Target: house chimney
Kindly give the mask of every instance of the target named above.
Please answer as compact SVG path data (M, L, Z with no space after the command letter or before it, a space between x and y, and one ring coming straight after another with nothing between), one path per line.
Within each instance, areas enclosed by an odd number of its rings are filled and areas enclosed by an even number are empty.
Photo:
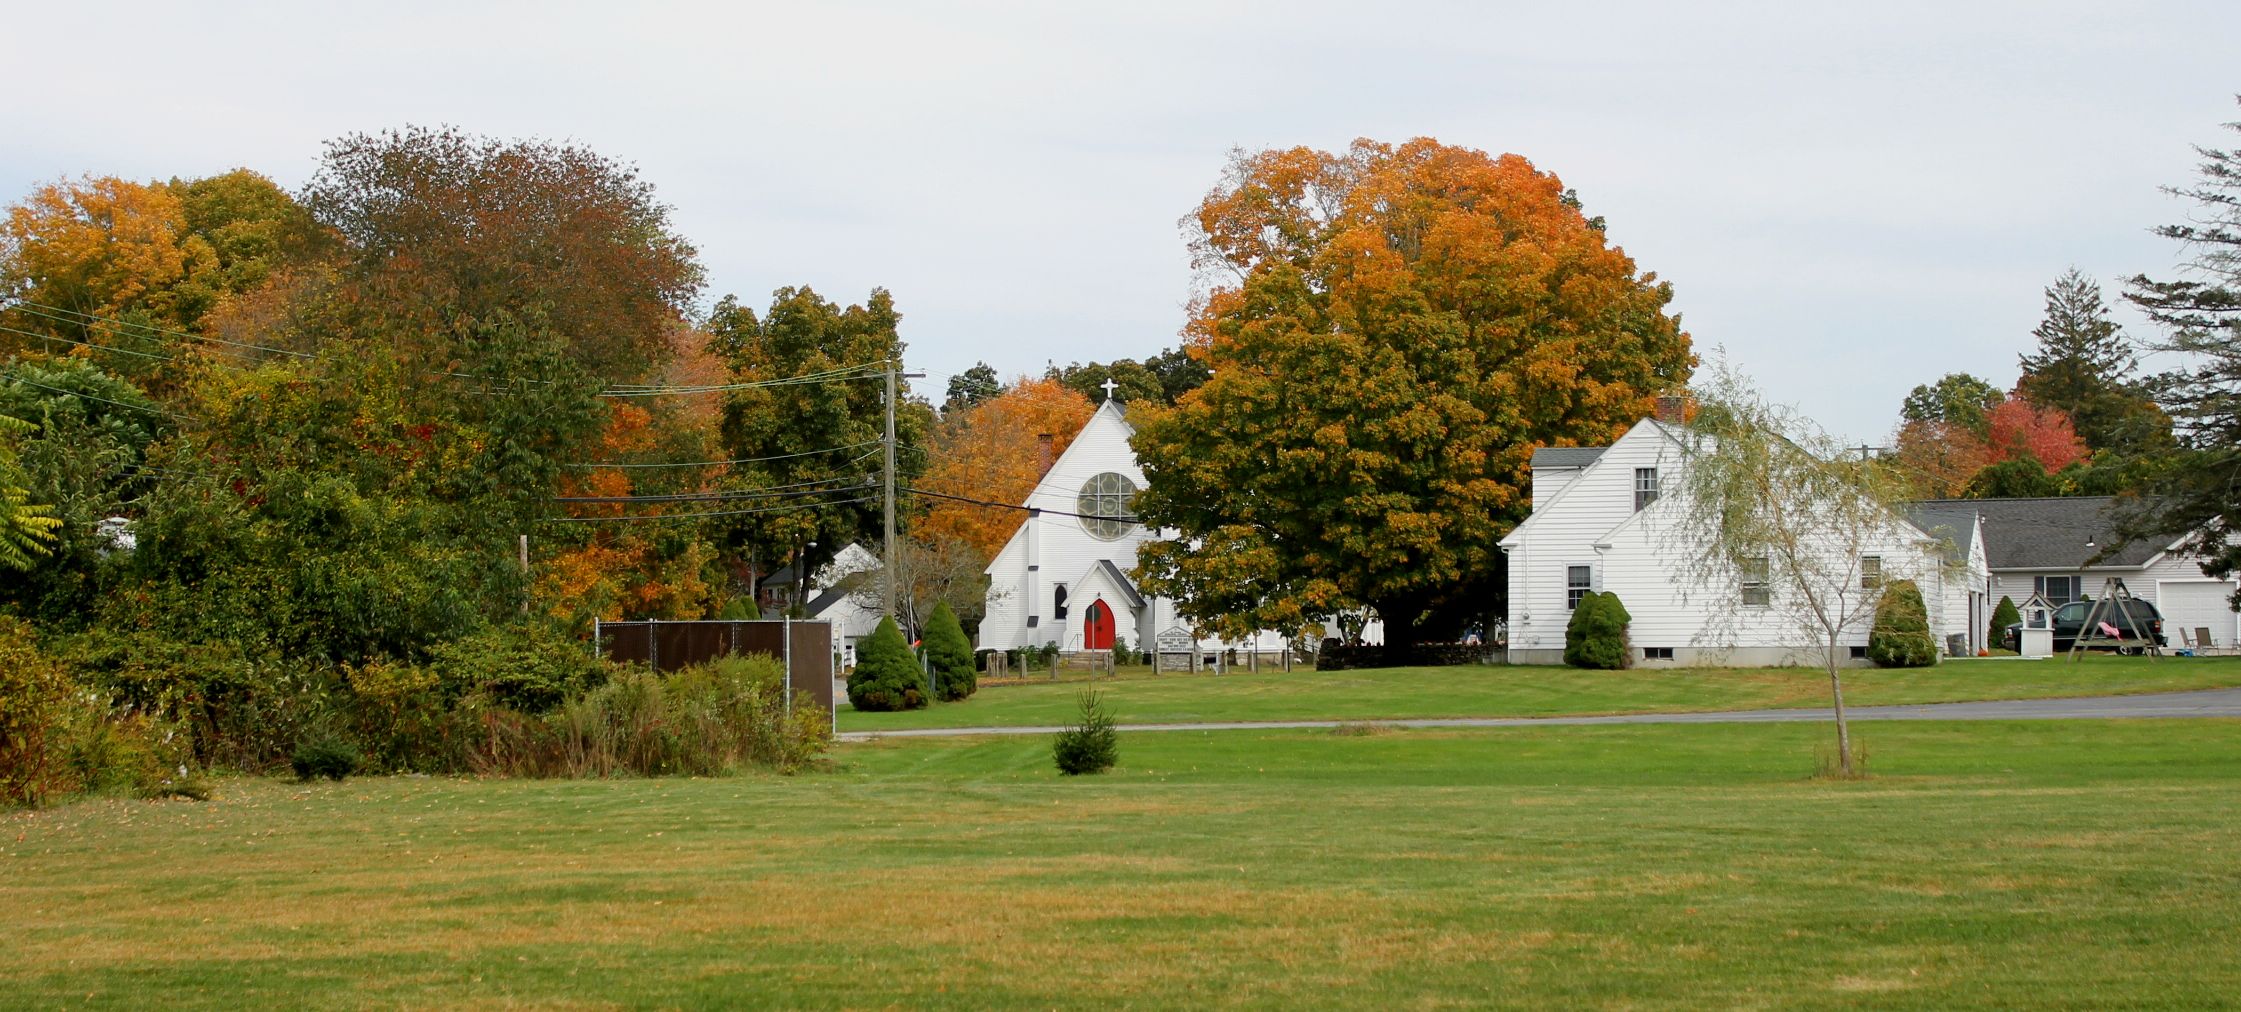
M1691 400L1683 395L1661 395L1656 398L1653 417L1659 422L1674 425L1686 424L1689 416L1693 414Z
M1043 433L1038 435L1038 446L1039 460L1038 477L1046 475L1054 463L1053 457L1054 433Z

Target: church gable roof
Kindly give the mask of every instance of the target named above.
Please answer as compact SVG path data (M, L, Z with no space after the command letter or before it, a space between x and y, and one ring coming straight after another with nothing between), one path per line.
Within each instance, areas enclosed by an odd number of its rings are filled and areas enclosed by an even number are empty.
M1120 473L1141 488L1145 481L1129 441L1135 430L1127 420L1122 403L1108 400L1097 410L1054 462L1028 497L1026 505L1034 508L1067 511L1075 509L1083 483L1095 475L1106 472Z
M1086 587L1100 577L1119 591L1131 609L1141 610L1147 602L1132 582L1110 559L1099 558L1076 583L1076 587Z

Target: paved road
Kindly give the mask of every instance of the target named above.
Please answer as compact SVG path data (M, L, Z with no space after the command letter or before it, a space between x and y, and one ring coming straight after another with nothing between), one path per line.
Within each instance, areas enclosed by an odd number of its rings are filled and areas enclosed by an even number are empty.
M2195 691L2117 696L1848 707L1847 716L1854 720L2001 720L2241 717L2241 687ZM1522 727L1556 725L1751 723L1820 721L1832 718L1829 708L1522 718L1448 718L1359 721L1319 720L1254 722L1122 724L1117 729L1131 732L1237 730L1326 729L1353 722L1412 728ZM878 732L845 732L838 736L842 741L883 738L1053 734L1062 728L1049 726L1002 726L998 727L915 729Z

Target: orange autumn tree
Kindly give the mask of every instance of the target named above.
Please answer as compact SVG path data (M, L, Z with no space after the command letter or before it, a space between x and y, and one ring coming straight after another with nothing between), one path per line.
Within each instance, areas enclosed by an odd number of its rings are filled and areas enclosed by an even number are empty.
M2088 452L2067 414L2058 409L2043 407L2013 395L1987 413L1987 442L1997 461L2016 460L2027 454L2036 459L2048 474L2054 473L2086 457Z
M1497 156L1420 137L1396 146L1364 140L1337 154L1302 148L1240 153L1186 225L1204 287L1186 329L1213 378L1140 424L1133 443L1149 481L1134 503L1145 523L1181 536L1144 545L1138 558L1145 591L1173 598L1195 624L1233 635L1262 627L1296 635L1348 609L1374 608L1384 620L1388 647L1404 658L1418 638L1454 635L1497 605L1503 578L1498 539L1527 514L1529 456L1538 445L1603 445L1651 412L1656 396L1685 386L1695 362L1687 335L1666 308L1673 291L1621 250L1558 178L1517 155Z
M1972 480L1996 459L1984 437L1964 424L1939 420L1919 419L1905 422L1896 435L1892 461L1913 485L1917 496L1924 498L1950 498L1964 495Z
M560 619L698 618L708 611L717 589L708 574L717 553L705 538L690 535L695 521L617 521L571 525L576 542L553 552L539 567L536 593L551 614ZM660 488L648 489L625 468L592 466L576 468L559 482L562 497L618 497L653 492L703 491L710 480L704 475L653 471ZM638 405L617 401L608 403L609 418L596 447L600 463L624 462L655 449L664 440L658 416ZM623 503L567 503L570 516L608 518L663 512L665 508ZM701 507L688 503L673 512L693 512Z
M998 396L943 417L931 440L928 467L919 484L931 492L1009 504L1024 503L1042 474L1041 435L1052 436L1051 459L1062 453L1095 411L1088 399L1054 379L1020 378ZM1014 511L928 497L925 516L913 526L921 539L953 539L971 546L985 558L993 558L1017 528L1023 516Z

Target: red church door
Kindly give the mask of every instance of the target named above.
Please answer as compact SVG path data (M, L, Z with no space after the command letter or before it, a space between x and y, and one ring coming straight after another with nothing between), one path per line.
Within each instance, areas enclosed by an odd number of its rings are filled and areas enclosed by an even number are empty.
M1108 650L1113 647L1115 635L1115 622L1112 610L1101 600L1097 600L1085 611L1084 624L1084 650Z

